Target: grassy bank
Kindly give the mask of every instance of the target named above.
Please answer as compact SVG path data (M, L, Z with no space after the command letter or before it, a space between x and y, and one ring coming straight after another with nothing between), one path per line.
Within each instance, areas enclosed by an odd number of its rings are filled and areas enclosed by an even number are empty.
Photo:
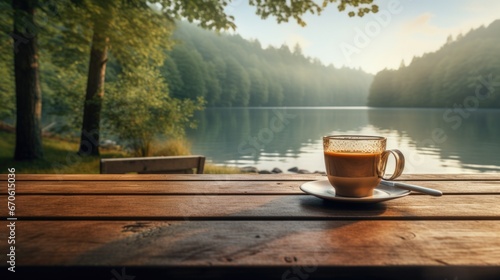
M87 173L99 173L99 159L92 157L82 157L76 154L79 143L55 138L43 137L44 160L30 161L13 161L15 138L14 133L0 132L0 163L1 173L6 173L7 168L15 167L17 173L55 173L64 174ZM125 153L117 151L102 150L102 157L125 157Z
M82 157L76 154L78 147L78 142L48 137L43 138L44 160L26 161L13 161L15 139L15 135L12 133L0 131L0 173L7 173L7 169L12 167L16 169L16 173L41 174L99 174L99 158L91 157ZM204 173L216 173L220 174L239 173L239 169L232 167L228 167L206 164ZM131 155L119 150L111 150L101 149L101 155L103 158L118 157L126 157Z

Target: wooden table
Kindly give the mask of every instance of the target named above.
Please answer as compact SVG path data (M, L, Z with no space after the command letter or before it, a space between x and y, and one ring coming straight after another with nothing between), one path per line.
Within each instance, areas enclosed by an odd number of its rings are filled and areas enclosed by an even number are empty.
M203 279L210 278L243 279L439 279L459 280L468 279L500 279L500 175L404 175L400 180L438 189L445 193L441 198L413 193L403 198L372 205L356 205L327 202L300 191L299 186L308 181L326 179L316 175L25 175L17 174L15 202L15 274L7 271L6 257L10 249L7 240L9 236L6 185L7 176L0 176L3 185L0 200L2 221L0 246L2 275L23 277L36 275L38 279Z

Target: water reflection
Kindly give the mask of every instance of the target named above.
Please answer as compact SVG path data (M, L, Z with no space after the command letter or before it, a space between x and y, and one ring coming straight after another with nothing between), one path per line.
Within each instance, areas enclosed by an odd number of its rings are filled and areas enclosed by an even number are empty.
M499 124L500 116L500 110L480 110L474 111L464 117L450 114L450 109L394 109L390 110L368 110L369 122L382 132L387 131L397 131L411 139L410 144L414 147L413 153L417 152L424 155L437 154L442 162L443 172L450 172L445 168L452 162L458 162L463 172L470 171L500 171L500 148L500 128ZM413 161L422 165L427 164L424 158Z
M493 172L499 171L500 161L499 125L500 110L480 110L473 112L458 125L456 119L442 118L446 110L422 109L391 109L341 108L209 108L197 115L198 129L188 131L188 136L192 141L193 152L206 155L213 163L239 166L252 165L262 169L271 169L275 167L286 169L295 166L313 171L324 170L321 137L328 134L373 134L388 136L388 148L400 148L408 158L407 173L456 173L486 171Z

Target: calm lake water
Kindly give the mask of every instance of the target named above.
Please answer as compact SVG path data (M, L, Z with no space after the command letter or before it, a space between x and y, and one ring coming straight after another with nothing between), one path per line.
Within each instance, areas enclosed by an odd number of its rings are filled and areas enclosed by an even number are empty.
M302 108L209 108L197 115L198 128L188 131L188 136L191 141L193 153L205 155L210 163L231 166L254 166L261 170L277 167L285 171L292 167L313 171L325 171L322 150L322 136L333 134L381 135L388 138L387 149L399 148L406 157L405 173L473 173L482 172L495 173L500 171L500 110L451 111L451 109L379 109L363 107L326 107Z

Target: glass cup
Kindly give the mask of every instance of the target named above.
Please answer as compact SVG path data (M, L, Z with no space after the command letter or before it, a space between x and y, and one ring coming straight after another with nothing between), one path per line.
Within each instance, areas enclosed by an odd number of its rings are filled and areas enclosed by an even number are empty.
M363 197L372 196L374 190L378 185L382 179L387 180L392 180L398 177L402 174L405 163L404 155L398 149L386 150L386 138L378 136L344 135L323 136L324 156L327 176L330 183L335 189L336 195L348 197ZM395 157L395 169L393 174L387 178L385 176L385 171L388 159L391 154Z

